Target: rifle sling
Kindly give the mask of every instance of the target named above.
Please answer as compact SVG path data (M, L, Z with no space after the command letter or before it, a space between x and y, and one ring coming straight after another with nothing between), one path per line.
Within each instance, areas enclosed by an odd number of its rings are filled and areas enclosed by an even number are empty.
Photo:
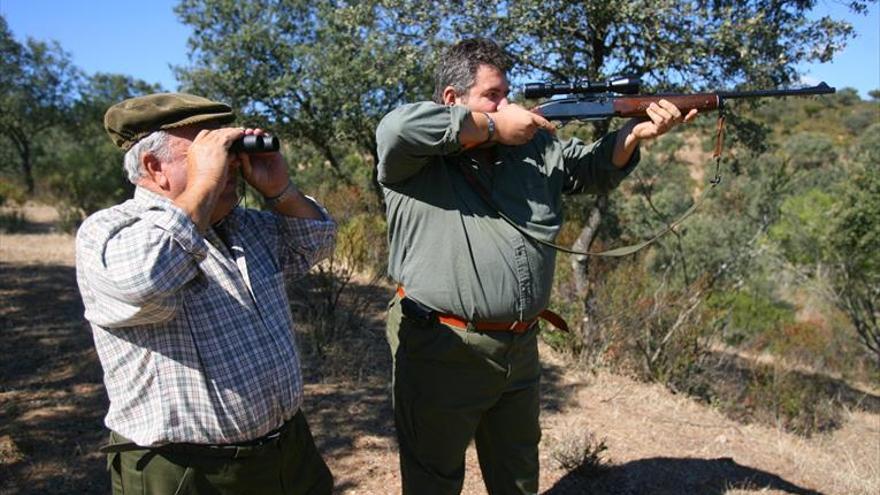
M524 236L532 241L565 253L584 256L621 257L633 254L652 244L665 235L672 231L699 208L708 196L720 182L720 160L722 151L724 120L723 113L719 117L716 132L716 144L713 156L716 166L715 177L710 180L710 186L706 188L694 204L677 219L652 237L639 243L599 252L587 251L578 251L535 237L523 227L507 216L492 199L489 192L476 176L471 168L462 161L458 160L459 167L467 181L478 193L484 201L496 214Z

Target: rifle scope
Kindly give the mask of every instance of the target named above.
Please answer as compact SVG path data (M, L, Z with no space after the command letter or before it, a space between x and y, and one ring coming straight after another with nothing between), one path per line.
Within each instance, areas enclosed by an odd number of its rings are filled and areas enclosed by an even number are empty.
M280 142L277 137L269 135L246 135L233 142L230 148L231 152L257 153L272 152L280 150Z
M562 94L591 94L612 92L622 94L637 94L640 88L640 79L636 77L620 77L597 83L587 82L583 85L573 84L531 83L526 83L524 91L524 97L530 99L544 98Z

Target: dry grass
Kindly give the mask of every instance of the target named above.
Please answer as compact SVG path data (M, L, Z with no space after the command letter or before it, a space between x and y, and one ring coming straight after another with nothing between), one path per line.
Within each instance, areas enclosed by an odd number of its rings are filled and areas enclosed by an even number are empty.
M645 384L604 372L592 374L574 369L568 360L545 346L540 347L544 367L541 458L541 491L548 494L671 494L690 493L713 494L775 493L880 494L880 413L864 411L856 404L845 411L841 428L807 438L783 432L779 427L739 424L719 412L658 385ZM0 236L0 321L3 334L1 352L16 359L0 362L0 493L107 493L107 481L101 456L94 451L106 436L100 421L107 405L89 333L82 325L73 272L73 238L42 231ZM391 415L388 380L390 358L382 338L382 308L391 291L376 291L363 327L345 332L345 345L333 347L321 360L306 359L306 413L320 447L336 477L338 494L386 495L399 492L399 471ZM603 440L608 450L601 452L606 470L588 479L553 462L553 452L560 441L587 433ZM466 456L465 495L485 494L473 447ZM876 387L861 390L874 395ZM340 366L356 374L339 372Z
M27 226L20 232L10 233L4 233L0 230L0 262L7 263L74 266L74 253L73 236L55 231L54 223L58 220L58 215L54 208L48 206L29 203L22 208L12 208L6 207L0 208L0 214L8 214L14 212L20 212L27 222Z

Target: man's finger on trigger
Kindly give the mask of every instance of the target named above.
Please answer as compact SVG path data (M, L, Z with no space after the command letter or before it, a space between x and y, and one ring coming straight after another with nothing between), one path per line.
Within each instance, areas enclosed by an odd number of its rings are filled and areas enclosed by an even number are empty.
M542 128L548 131L548 132L555 133L556 127L550 122L543 117L536 114L533 117L533 122Z
M696 118L698 111L697 109L691 109L685 117L683 122L689 122Z

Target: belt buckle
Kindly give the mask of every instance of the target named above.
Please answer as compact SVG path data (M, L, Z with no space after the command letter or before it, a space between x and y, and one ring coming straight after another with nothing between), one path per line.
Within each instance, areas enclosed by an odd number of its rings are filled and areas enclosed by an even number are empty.
M279 438L280 438L281 434L280 428L279 430L274 431L267 435L262 439L261 440L261 444L265 444L273 441Z
M526 332L535 322L535 320L528 321L518 320L512 323L509 329L512 332L516 334L521 334ZM517 325L522 324L522 328L518 330Z

